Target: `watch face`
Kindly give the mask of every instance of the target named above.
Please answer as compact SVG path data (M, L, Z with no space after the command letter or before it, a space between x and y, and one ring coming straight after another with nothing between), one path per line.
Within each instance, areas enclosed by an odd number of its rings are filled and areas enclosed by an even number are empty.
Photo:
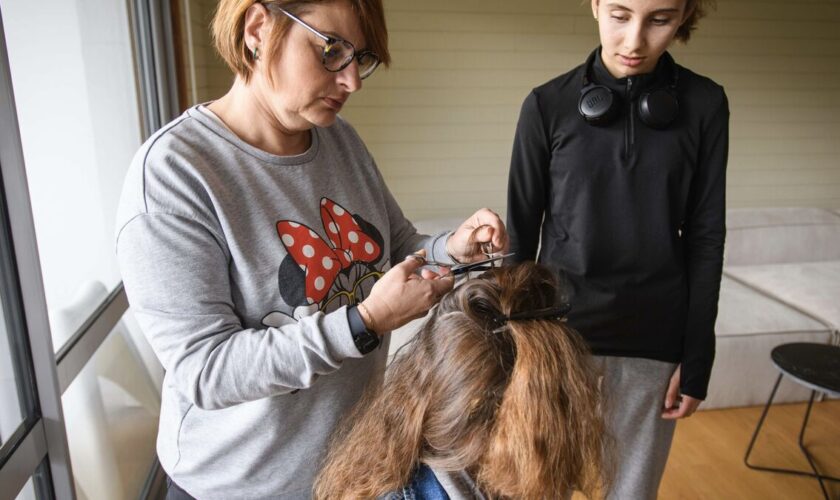
M366 354L372 351L380 344L380 340L378 336L372 332L366 331L365 333L354 337L354 342L357 348L362 354Z

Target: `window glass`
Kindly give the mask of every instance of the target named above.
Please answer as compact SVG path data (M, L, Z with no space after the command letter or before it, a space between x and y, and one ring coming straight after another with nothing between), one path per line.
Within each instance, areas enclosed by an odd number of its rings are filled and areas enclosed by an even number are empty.
M155 458L155 447L160 407L160 389L162 370L149 346L137 328L129 311L116 326L62 396L62 402L71 460L78 497L87 499L138 498Z
M0 447L10 435L14 433L23 420L22 410L18 394L18 385L16 380L12 355L11 337L8 332L5 315L1 302L0 305Z
M114 251L115 212L127 168L141 141L140 117L127 3L108 0L0 0L28 182L47 302L52 325L56 311L76 303L90 279L102 282L110 290L120 282ZM77 324L64 323L60 329L53 328L53 343L57 351L98 304L88 304L90 310L76 316Z
M49 459L45 458L18 494L15 500L36 500L53 498L51 492L51 488L49 484L50 478L48 460ZM88 500L86 499L78 499L81 500Z
M35 500L39 497L36 496L34 484L33 480L30 478L27 482L24 487L17 496L15 500Z

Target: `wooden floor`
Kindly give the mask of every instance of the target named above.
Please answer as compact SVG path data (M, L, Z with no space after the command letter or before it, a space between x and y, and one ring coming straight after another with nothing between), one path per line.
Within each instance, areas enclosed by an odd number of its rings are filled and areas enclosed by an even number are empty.
M743 458L763 407L702 411L678 423L669 459L659 492L659 499L666 500L736 500L754 499L815 500L824 498L816 479L751 470L744 465ZM772 406L751 456L751 464L808 470L808 464L798 447L797 440L807 404L788 404ZM840 478L840 400L814 404L804 441L816 460L818 468L825 474ZM826 482L831 500L840 500L840 482ZM582 494L575 493L571 500L586 500Z
M659 493L660 499L824 499L816 479L750 470L743 464L743 457L761 413L762 407L704 411L678 423L674 442ZM808 469L808 463L798 448L797 439L807 404L789 404L772 406L752 453L750 463L787 468ZM814 404L804 442L815 458L818 468L824 473L840 478L840 401L828 401ZM827 482L831 499L840 499L840 482Z

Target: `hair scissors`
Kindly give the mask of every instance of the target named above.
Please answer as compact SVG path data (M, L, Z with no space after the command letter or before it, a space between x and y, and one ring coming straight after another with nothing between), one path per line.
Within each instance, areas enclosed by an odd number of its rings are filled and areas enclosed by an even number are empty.
M495 267L497 262L503 259L515 255L512 253L508 253L490 257L476 262L461 264L451 264L428 260L421 256L416 254L411 254L410 257L415 258L422 261L424 266L436 266L449 268L452 275L457 276L474 271L486 270Z

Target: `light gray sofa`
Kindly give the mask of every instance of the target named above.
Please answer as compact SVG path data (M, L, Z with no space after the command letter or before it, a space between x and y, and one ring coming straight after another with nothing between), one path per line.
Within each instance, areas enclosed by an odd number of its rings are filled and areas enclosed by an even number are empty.
M756 208L729 210L727 214L727 239L718 320L716 325L717 353L705 409L763 404L767 399L778 372L770 360L770 350L783 343L803 341L826 343L837 341L840 324L840 213L817 208ZM792 382L784 380L774 402L789 402L807 400L809 391Z
M840 211L810 208L759 208L755 209L732 209L727 212L728 231L716 333L717 340L716 359L709 387L709 396L701 408L708 409L765 404L778 373L770 361L770 350L783 343L804 341L822 343L837 342L840 325ZM794 383L784 380L775 398L776 402L806 401L810 392ZM418 230L428 234L456 227L462 221L456 217L417 221ZM416 332L423 320L416 320L392 333L390 348L392 354Z

